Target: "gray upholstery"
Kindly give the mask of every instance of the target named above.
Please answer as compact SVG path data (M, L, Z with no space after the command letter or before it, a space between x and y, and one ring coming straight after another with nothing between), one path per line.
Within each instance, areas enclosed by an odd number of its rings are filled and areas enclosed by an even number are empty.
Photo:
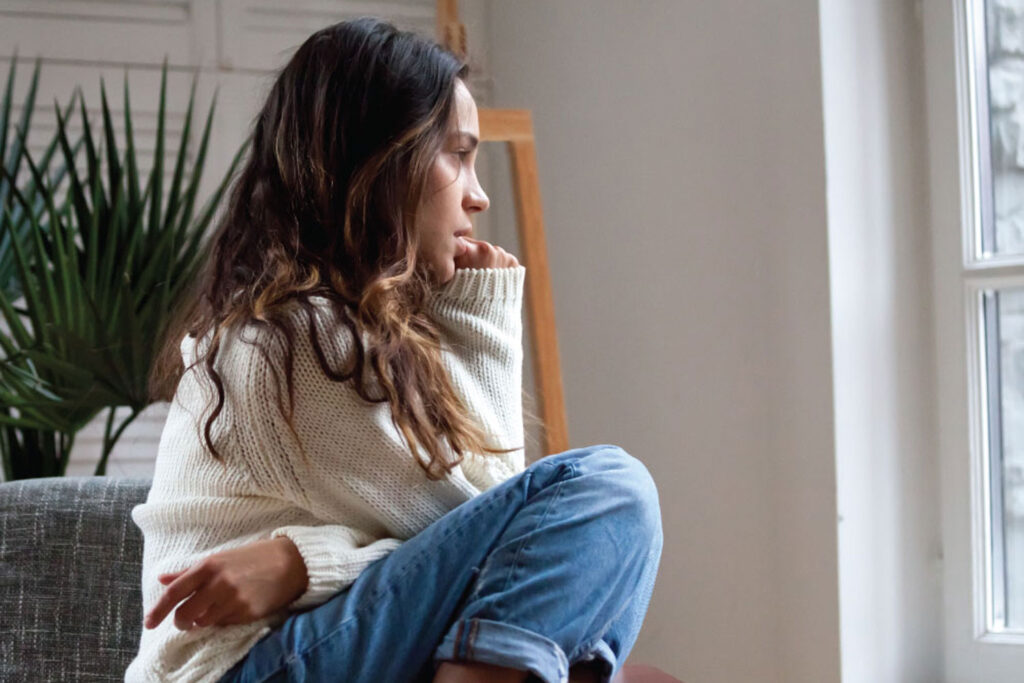
M0 681L123 681L125 669L135 655L142 626L141 581L142 536L129 515L132 507L146 499L151 479L129 479L106 477L56 477L0 483Z

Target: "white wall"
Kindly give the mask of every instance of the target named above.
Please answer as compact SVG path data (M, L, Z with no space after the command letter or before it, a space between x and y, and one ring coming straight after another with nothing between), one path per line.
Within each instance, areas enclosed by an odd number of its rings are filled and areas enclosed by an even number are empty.
M884 683L932 682L942 680L942 570L938 469L934 413L934 355L928 215L926 131L920 16L914 1L871 0L857 3L821 2L821 24L827 166L836 428L843 677L844 681Z
M572 445L617 442L648 465L660 488L665 534L662 565L648 617L630 660L653 663L689 683L830 683L840 676L834 447L822 104L817 3L812 0L772 2L647 0L643 2L522 0L490 3L489 60L496 106L527 107L533 112Z

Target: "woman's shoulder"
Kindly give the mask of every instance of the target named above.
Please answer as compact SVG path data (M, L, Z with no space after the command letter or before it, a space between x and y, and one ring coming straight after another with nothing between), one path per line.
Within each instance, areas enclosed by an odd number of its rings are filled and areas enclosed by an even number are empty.
M250 365L257 354L265 360L276 362L284 357L288 345L294 355L313 355L314 351L311 329L315 328L317 340L324 355L336 362L344 362L349 356L354 345L354 334L346 322L340 305L322 295L310 295L305 301L291 300L282 304L272 323L268 317L252 318L236 322L222 330L215 363L218 370L231 370L243 365ZM187 334L180 340L179 349L186 368L192 366L198 359L205 358L214 334L212 329L200 338ZM314 326L310 326L311 316Z
M247 353L244 347L249 347L251 353L253 345L258 345L268 353L281 354L288 345L295 354L311 355L314 351L312 335L316 335L316 340L326 356L341 360L348 356L353 346L354 335L346 319L346 315L340 305L323 296L313 294L303 301L291 300L281 306L281 316L275 316L275 323L265 319L251 319L234 327L230 336L237 352Z

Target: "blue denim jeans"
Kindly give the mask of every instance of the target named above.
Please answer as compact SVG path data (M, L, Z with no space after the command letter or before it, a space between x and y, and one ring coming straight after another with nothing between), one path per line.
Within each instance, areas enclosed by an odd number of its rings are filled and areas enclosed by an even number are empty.
M663 536L658 491L644 464L615 445L599 445L570 450L538 459L520 473L458 506L383 558L368 566L351 585L317 607L289 615L284 623L259 641L220 681L246 683L271 681L430 682L442 661L488 663L528 671L530 681L565 683L574 664L595 659L605 683L617 674L635 642L647 610L661 556Z

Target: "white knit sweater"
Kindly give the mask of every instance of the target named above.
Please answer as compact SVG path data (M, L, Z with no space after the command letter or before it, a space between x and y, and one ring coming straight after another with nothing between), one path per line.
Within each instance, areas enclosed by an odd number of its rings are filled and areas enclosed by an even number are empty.
M143 629L139 652L126 671L125 681L216 681L249 651L254 643L283 622L291 611L319 605L353 582L366 566L384 556L461 503L524 469L521 387L523 354L521 311L525 267L462 269L432 297L427 313L441 326L444 364L461 399L490 432L498 448L519 448L508 455L468 455L445 479L430 482L393 423L388 402L365 403L349 382L333 382L321 372L307 332L294 335L294 424L310 462L308 466L278 409L274 375L257 349L231 333L224 338L215 364L225 386L225 404L210 433L225 464L215 461L201 440L197 418L204 424L217 395L201 365L181 377L159 443L152 487L145 502L132 509L132 518L144 534L142 584L144 614L149 611L166 588L156 576L192 567L205 556L261 539L286 535L298 546L309 575L308 591L278 613L250 624L177 630L172 612L154 629ZM344 368L355 339L345 327L334 329L326 299L315 297L317 324L330 367ZM196 340L186 335L180 346L186 367L194 361ZM289 315L299 316L297 330L305 331L309 316L298 306ZM282 383L276 386L286 393L280 354L270 354ZM240 335L249 341L267 333L250 324ZM371 395L381 386L367 369Z

